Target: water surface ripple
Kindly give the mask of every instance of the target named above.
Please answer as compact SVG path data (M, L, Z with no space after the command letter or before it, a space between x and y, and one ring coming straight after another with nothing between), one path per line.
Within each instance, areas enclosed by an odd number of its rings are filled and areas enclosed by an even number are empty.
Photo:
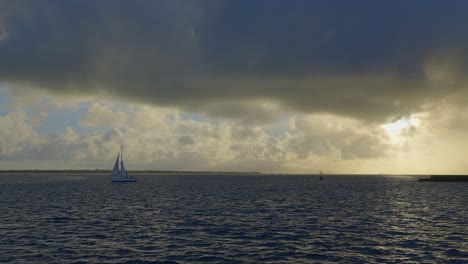
M23 175L1 174L0 182L0 263L282 263L468 263L468 183L443 183L417 182L417 178L401 176L328 176L321 182L316 176L270 175L243 176L227 175L166 175L140 176L137 184L111 184L105 175Z

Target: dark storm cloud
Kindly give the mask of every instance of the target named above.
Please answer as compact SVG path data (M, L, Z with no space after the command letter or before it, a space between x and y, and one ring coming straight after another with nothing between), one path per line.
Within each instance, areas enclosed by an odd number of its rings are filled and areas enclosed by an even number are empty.
M221 102L229 106L234 102L262 99L274 101L286 108L307 112L327 112L369 120L377 120L418 111L425 104L464 89L467 55L465 48L468 43L467 17L468 1L307 1L251 0L215 1L112 1L60 0L40 1L2 0L0 7L0 81L36 87L60 93L105 93L128 99L203 111L215 116L224 115L229 117L250 114L235 108L218 109Z

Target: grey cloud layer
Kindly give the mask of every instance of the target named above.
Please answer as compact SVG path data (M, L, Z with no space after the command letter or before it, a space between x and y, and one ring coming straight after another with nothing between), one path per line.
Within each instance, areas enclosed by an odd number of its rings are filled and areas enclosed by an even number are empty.
M417 111L426 104L455 93L465 95L466 47L468 43L467 18L463 11L468 7L466 1L260 1L237 0L233 1L74 1L24 1L2 0L0 7L0 82L38 87L59 93L102 93L132 100L164 105L173 105L188 110L203 111L214 116L241 117L257 111L252 105L257 100L269 100L294 111L313 112L326 112L368 120L380 120ZM271 116L260 107L262 114L256 119L272 120ZM249 103L242 111L243 102Z

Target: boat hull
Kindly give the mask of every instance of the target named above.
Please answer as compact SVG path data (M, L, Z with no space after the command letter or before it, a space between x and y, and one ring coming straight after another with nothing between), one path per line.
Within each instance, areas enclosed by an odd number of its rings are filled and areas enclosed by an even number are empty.
M127 182L137 182L137 179L135 178L113 178L112 177L111 182L118 182L122 183Z

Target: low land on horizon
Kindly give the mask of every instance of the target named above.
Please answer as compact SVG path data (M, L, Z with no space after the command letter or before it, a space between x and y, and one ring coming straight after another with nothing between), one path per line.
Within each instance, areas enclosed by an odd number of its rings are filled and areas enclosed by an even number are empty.
M185 171L163 170L133 170L128 172L135 175L148 174L170 174L175 175L179 174L204 175L243 175L247 176L252 175L263 175L267 176L272 175L285 175L283 176L291 175L318 176L318 173L302 174L274 173L249 172L221 171ZM458 174L445 175L441 174L436 175L424 174L323 174L323 176L398 176L404 176L421 177L418 181L427 182L468 182L468 175ZM0 170L0 174L44 174L48 173L73 174L108 174L112 171L99 169L91 170L38 170Z
M265 173L254 171L243 172L241 171L201 171L169 170L126 170L130 173L152 173L156 174L160 173L175 174L183 173L198 174L239 174L250 175L254 174L263 175L319 175L319 173L275 173L273 172L269 173ZM55 170L51 169L29 169L23 170L14 169L10 170L0 170L0 173L108 173L112 170L104 169L81 169L59 169ZM346 175L366 175L373 176L371 175L382 176L423 176L448 177L468 177L468 174L401 174L365 173L361 174L351 173L350 174L344 173L324 173L323 175L333 176Z
M164 170L127 170L127 172L132 173L172 173L177 174L177 173L206 174L221 174L219 173L226 174L264 174L262 173L253 171L251 172L246 172L224 171L186 171ZM25 170L0 170L0 173L108 173L112 170L97 169L93 170L76 170L72 169L68 170L56 170L29 169Z

